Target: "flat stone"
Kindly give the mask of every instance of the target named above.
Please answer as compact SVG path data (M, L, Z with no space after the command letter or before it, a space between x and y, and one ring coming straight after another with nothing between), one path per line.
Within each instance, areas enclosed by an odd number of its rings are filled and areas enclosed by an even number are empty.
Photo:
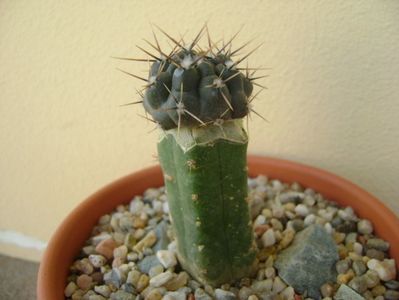
M325 230L321 225L310 225L296 235L291 245L280 253L275 263L279 276L299 293L303 293L307 292L307 295L313 298L320 298L320 287L326 282L331 281L335 281L336 276L335 265L339 258L336 245L332 237Z
M353 290L351 288L344 284L342 284L337 291L334 297L335 300L364 300L365 298L360 295Z

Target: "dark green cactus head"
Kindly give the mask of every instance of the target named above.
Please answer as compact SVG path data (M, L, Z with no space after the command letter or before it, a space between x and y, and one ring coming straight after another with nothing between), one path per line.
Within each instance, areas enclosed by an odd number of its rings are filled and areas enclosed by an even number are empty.
M220 48L212 43L208 35L208 46L206 50L200 48L197 44L205 28L205 26L189 46L184 46L182 41L178 41L160 29L174 44L173 50L167 55L161 48L154 34L156 45L146 42L159 53L155 55L139 47L142 51L151 56L151 63L148 79L139 78L147 82L143 96L143 104L146 111L151 115L153 120L162 128L166 130L182 126L189 127L203 126L209 124L246 117L250 110L250 97L253 91L254 78L250 77L248 68L239 68L238 64L250 55L253 51L234 62L233 58L246 44L234 51L231 50L231 43L234 37ZM246 75L240 70L245 70Z

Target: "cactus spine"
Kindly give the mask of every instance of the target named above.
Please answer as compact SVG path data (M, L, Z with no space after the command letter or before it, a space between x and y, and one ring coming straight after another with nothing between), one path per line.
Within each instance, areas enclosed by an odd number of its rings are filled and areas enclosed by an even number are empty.
M206 27L204 27L189 46L184 46L182 41L176 40L160 29L175 45L170 54L166 54L160 47L157 38L154 33L155 44L147 43L159 53L155 55L141 48L147 54L151 57L151 65L148 80L133 74L129 74L146 82L145 91L142 102L145 109L162 130L161 137L158 143L158 153L164 176L173 228L176 236L178 257L183 268L200 281L214 286L233 281L251 274L256 258L256 251L247 201L247 177L246 154L248 139L241 120L252 110L250 105L254 82L247 67L245 76L237 66L243 60L253 51L234 63L231 58L244 46L235 51L231 51L232 39L219 48L211 41L208 34L208 50L203 50L197 44Z

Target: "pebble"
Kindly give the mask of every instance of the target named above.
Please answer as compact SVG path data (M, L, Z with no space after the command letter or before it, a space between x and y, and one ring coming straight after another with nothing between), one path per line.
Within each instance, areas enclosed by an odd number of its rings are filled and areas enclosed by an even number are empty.
M361 255L363 254L363 248L362 244L358 243L359 242L355 242L353 245L353 250L356 254Z
M177 291L175 292L169 292L161 299L166 300L186 300L186 294L183 292Z
M80 289L84 290L88 290L91 286L92 282L93 282L92 277L86 274L81 274L77 279L77 285Z
M261 241L262 243L265 248L269 247L275 244L276 242L275 234L273 229L271 228L267 230L266 231L263 235L262 234Z
M111 293L111 288L110 290L109 286L105 285L98 285L100 286L95 286L94 289L95 292L107 298L109 297Z
M352 264L352 268L357 276L363 275L367 270L367 266L366 265L363 261L359 260L355 260Z
M113 256L113 251L117 246L117 245L113 238L108 238L99 242L95 249L97 253L102 255L108 259L111 259Z
M149 272L148 273L150 277L151 278L164 272L164 269L162 265L158 264L159 265L156 265L150 268Z
M250 288L245 286L241 288L238 293L238 298L241 300L247 300L249 296L251 296L253 294L253 290Z
M378 276L377 272L370 270L369 269L366 273L366 274L363 275L366 280L368 288L373 288L379 284L380 282L379 276Z
M362 294L367 291L368 287L367 286L367 280L366 278L362 276L357 276L359 277L354 277L348 284L348 286L360 294Z
M144 274L142 274L139 279L136 286L138 292L140 292L144 290L148 285L149 284L149 280L150 280L148 276Z
M188 280L189 278L189 276L185 271L181 272L176 276L166 283L164 285L167 290L171 291L175 291L187 285Z
M89 260L91 263L95 268L99 268L105 265L107 261L107 260L104 256L100 255L99 255L91 254L93 255L89 255Z
M384 283L384 285L389 289L395 290L399 290L399 281L395 280L390 280Z
M90 295L88 298L88 300L107 300L107 299L100 295ZM85 296L86 298L86 295Z
M110 299L113 300L135 300L136 297L132 294L129 293L122 290L118 290L110 295Z
M381 239L375 238L371 238L367 240L367 247L378 250L383 251L387 251L389 248L389 243Z
M369 220L363 219L357 223L357 229L359 233L364 234L371 234L373 232L373 228L372 224Z
M399 298L399 292L397 291L391 290L387 290L384 295L385 299L390 300L398 300Z
M298 204L295 208L295 212L298 213L296 214L302 217L306 217L309 213L309 210L306 205L302 204Z
M212 300L212 298L201 288L197 288L195 291L194 295L195 299L196 300Z
M371 294L375 297L384 295L384 294L386 290L386 288L385 287L381 285L378 285L374 287L371 292L373 293Z
M167 250L161 250L157 251L156 255L161 264L167 269L173 267L177 265L177 261L174 252Z
M78 286L72 281L70 282L69 282L64 291L65 298L66 297L71 297L74 292L78 289Z
M237 299L237 298L234 293L230 292L231 291L226 291L222 289L216 289L215 292L215 298L218 300L232 300Z
M279 295L284 299L291 300L289 299L294 299L295 293L294 289L291 287L289 286L285 288Z
M169 271L167 271L157 275L150 279L150 285L154 287L159 287L163 285L169 281L176 276L175 274Z
M324 297L328 297L332 296L332 295L334 291L334 289L332 285L328 283L326 283L322 285L320 289L321 295Z
M145 237L140 240L132 249L138 252L142 252L144 248L147 248L153 246L157 240L157 237L154 230L153 230L148 233L147 233Z
M385 256L384 252L374 249L368 249L366 252L366 256L373 259L382 260L386 257Z
M259 299L256 295L252 295L248 297L248 300L258 300Z
M374 259L372 259L368 261L367 266L370 270L372 270L376 271L380 279L384 281L394 280L396 277L396 269L395 260L393 259L385 259L381 261Z
M307 226L308 226L315 223L316 219L316 216L314 214L310 214L306 216L304 220L304 225Z
M279 293L284 290L287 286L281 279L282 278L278 277L279 276L275 277L274 282L273 280L272 292L276 294Z
M159 289L154 289L150 291L145 298L145 300L158 300L162 299L163 296Z
M345 259L343 260L341 260L336 263L336 270L338 274L343 274L347 272L349 270L350 266L350 261Z

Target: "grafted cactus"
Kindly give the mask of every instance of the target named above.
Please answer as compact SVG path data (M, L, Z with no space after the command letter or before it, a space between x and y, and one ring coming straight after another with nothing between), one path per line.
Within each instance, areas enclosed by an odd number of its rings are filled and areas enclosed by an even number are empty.
M249 275L253 272L256 258L256 246L253 238L252 227L247 200L247 169L246 154L248 138L241 121L252 109L250 105L255 77L250 78L249 68L239 68L238 64L246 58L252 51L235 62L231 58L246 45L232 52L231 45L232 39L219 48L208 38L207 50L203 50L197 44L206 27L204 27L189 46L173 38L160 29L175 45L168 55L161 49L155 35L155 45L146 42L157 51L156 55L140 48L151 57L152 64L150 68L148 80L129 74L146 81L143 103L145 109L162 129L158 147L158 153L164 176L173 228L176 235L178 259L183 267L201 282L214 285L230 282Z

